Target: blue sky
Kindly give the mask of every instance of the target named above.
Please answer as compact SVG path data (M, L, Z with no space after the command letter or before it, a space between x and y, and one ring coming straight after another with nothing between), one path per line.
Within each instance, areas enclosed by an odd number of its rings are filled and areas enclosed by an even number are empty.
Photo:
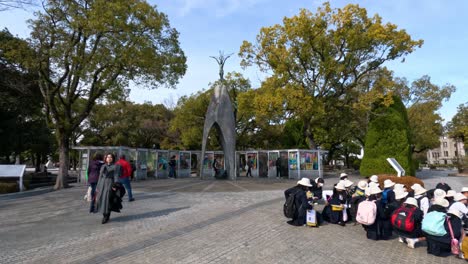
M168 15L171 25L180 32L180 43L188 59L188 71L175 90L161 88L154 90L141 89L133 87L129 98L136 102L152 101L154 103L175 103L180 96L191 94L208 87L209 83L218 79L218 65L208 56L217 55L219 50L234 54L225 64L225 72L238 71L251 80L254 87L258 87L264 75L256 68L241 69L239 65L240 60L237 56L242 41L247 40L253 42L261 27L274 25L281 22L283 17L296 15L302 7L314 11L324 1L310 0L296 0L292 1L276 0L172 0L160 1L150 0L150 3L157 5L158 9ZM424 46L407 56L404 63L397 61L386 65L400 77L405 77L410 81L425 75L431 76L432 82L441 85L449 83L454 85L458 88L449 101L444 103L440 113L447 122L456 112L457 106L468 101L468 53L466 49L468 41L468 17L465 13L468 9L468 0L401 0L387 1L363 0L361 1L330 1L332 7L342 7L349 3L357 3L368 10L369 16L378 13L385 22L390 22L405 30L415 39L424 39ZM28 37L29 31L25 20L32 17L32 11L15 10L1 13L0 26L9 28L12 33L22 37Z

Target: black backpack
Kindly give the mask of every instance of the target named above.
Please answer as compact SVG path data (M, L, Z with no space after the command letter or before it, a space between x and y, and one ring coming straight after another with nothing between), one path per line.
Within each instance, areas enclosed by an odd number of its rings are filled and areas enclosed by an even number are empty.
M285 217L290 218L294 218L294 217L296 210L296 202L295 204L296 194L299 192L297 191L290 193L285 202L283 208L283 210Z

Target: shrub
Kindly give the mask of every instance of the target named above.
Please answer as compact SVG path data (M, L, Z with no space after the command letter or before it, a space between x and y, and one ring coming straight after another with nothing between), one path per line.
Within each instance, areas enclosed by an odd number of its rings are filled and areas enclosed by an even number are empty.
M410 135L406 108L398 97L393 97L394 103L387 107L377 102L373 111L365 141L364 156L361 163L360 170L361 175L368 176L375 174L392 174L396 172L387 161L386 158L395 158L404 169L407 175L415 175L412 158L410 144Z
M377 176L379 176L379 185L383 187L384 185L384 181L387 179L389 179L396 183L403 184L404 184L407 189L408 190L412 190L410 189L413 184L418 183L422 186L424 187L425 186L423 181L421 179L411 176L407 176L399 177L395 175L383 174Z
M19 187L17 183L13 182L0 182L0 194L10 193L17 192L19 189Z

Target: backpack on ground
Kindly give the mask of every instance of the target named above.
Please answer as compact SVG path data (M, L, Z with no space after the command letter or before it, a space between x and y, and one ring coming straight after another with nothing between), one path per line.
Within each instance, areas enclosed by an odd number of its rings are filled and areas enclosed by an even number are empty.
M371 225L375 222L377 213L377 207L374 201L370 201L366 200L359 203L357 212L356 217L356 221L361 224L366 225Z
M285 217L290 218L294 218L294 217L296 210L296 202L295 204L296 194L299 192L297 191L290 193L285 202L283 208L283 210Z
M406 232L410 232L414 231L415 227L414 217L413 216L416 210L415 206L411 208L405 207L400 207L392 214L391 219L392 226L396 229Z
M422 222L422 231L430 235L437 236L443 236L447 233L445 229L444 224L446 220L446 214L441 212L433 211L425 215L425 217Z

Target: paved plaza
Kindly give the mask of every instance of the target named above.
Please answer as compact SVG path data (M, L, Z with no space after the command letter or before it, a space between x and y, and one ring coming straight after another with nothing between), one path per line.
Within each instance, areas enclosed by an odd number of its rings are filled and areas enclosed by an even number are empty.
M294 227L287 224L282 212L283 190L296 184L293 180L253 180L244 178L237 181L204 181L197 179L150 180L133 183L135 202L128 203L125 199L123 213L112 213L110 223L101 225L102 214L88 214L88 203L83 200L86 187L79 185L61 191L34 191L26 195L0 195L0 263L200 263L402 263L465 263L454 257L441 258L427 255L425 245L412 250L394 239L389 241L372 241L365 238L365 233L360 225L349 224L345 227L327 224L318 228ZM422 176L428 188L433 188L437 182L442 180L458 190L463 186L468 186L468 177L447 177L447 172L424 172ZM326 176L325 189L330 189L337 177ZM353 175L350 179L356 182L359 178Z

